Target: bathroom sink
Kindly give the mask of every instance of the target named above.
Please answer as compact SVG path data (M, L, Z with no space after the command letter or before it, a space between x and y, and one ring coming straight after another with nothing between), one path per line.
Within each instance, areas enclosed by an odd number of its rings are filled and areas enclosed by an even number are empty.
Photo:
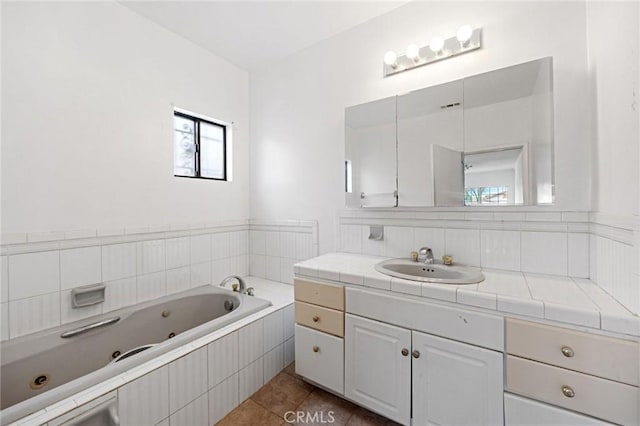
M484 276L480 270L476 268L454 265L456 266L448 266L441 264L427 264L404 259L390 259L381 262L375 265L375 269L379 272L394 277L417 281L444 284L471 284L478 283L484 280Z

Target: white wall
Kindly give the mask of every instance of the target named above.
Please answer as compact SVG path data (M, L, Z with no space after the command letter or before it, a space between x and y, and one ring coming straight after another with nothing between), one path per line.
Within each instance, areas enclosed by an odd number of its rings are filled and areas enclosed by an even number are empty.
M591 236L591 278L635 313L640 313L640 247L639 194L640 190L638 166L640 158L640 5L636 2L620 3L588 2L587 7L587 24L589 71L589 85L591 100L590 122L593 139L593 205L596 234ZM621 230L635 237L620 239Z
M320 253L335 250L334 234L336 211L343 207L344 111L345 107L503 67L547 56L554 56L556 192L557 209L585 210L589 209L589 164L588 131L584 121L587 114L586 77L585 7L583 3L489 2L450 3L412 2L389 13L315 45L267 69L251 74L251 165L251 217L281 218L290 217L319 219ZM425 44L436 33L453 36L457 28L464 23L483 28L483 48L479 51L386 78L382 77L382 58L386 50L402 51L410 42Z
M589 78L592 110L591 119L593 134L595 142L594 169L594 210L621 216L638 215L638 161L640 134L640 57L639 3L635 2L624 2L612 4L608 2L588 2L587 7Z
M2 233L7 233L195 223L208 223L229 219L245 219L249 217L248 180L248 74L236 67L114 2L53 3L2 2L2 10L2 143ZM173 177L172 105L233 123L233 183Z

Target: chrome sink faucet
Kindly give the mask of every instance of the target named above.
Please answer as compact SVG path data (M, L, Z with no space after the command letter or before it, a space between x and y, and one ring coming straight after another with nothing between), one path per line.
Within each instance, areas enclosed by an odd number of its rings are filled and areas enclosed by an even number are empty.
M419 261L422 256L424 256L424 260L423 260L425 264L433 264L434 262L434 258L433 253L431 248L427 247L423 247L418 250L419 257Z
M246 293L247 290L245 281L240 277L236 275L231 275L227 277L219 284L221 287L225 287L226 285L229 281L233 281L234 279L238 281L238 285L233 285L234 292L235 291L237 291L242 294Z

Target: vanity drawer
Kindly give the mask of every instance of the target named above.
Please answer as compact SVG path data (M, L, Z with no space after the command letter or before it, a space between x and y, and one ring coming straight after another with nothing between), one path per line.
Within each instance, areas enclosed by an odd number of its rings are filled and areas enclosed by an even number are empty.
M518 394L593 416L608 421L625 425L637 425L640 420L638 402L640 393L637 387L576 372L508 355L506 365L506 390L513 393Z
M637 386L639 385L639 361L640 347L637 342L581 332L559 327L549 326L527 321L507 318L506 323L506 353L554 365Z
M341 311L344 311L344 287L333 285L298 279L294 279L294 288L295 300L314 304Z
M302 302L295 301L295 319L296 323L327 333L342 337L344 336L344 312Z
M295 367L296 373L342 395L344 391L344 340L340 338L336 337L295 324Z

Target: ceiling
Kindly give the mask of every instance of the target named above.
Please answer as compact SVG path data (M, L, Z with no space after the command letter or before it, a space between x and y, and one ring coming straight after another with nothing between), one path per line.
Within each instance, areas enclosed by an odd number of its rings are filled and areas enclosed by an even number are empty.
M122 5L140 14L247 71L252 71L276 62L313 44L342 32L403 5L408 1L289 1L121 1Z

